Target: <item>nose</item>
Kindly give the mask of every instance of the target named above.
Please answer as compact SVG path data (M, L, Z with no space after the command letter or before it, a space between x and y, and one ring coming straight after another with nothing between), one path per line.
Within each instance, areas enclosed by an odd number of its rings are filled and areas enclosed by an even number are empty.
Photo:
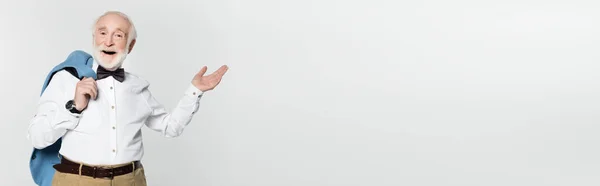
M112 37L106 37L104 44L105 46L110 47L114 45L114 43Z

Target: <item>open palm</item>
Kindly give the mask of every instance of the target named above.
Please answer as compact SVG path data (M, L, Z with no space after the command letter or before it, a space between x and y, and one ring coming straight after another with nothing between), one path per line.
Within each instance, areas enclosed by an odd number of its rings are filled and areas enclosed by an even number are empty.
M207 67L205 66L195 75L192 81L192 83L195 87L204 92L205 91L211 90L215 88L220 82L223 76L228 69L228 66L224 65L218 69L214 72L208 75L204 76L207 70Z

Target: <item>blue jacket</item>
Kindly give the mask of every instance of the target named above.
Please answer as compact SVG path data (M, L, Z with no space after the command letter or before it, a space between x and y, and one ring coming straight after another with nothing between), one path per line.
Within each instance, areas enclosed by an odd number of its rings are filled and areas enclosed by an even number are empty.
M54 144L42 149L38 149L34 148L30 160L30 170L34 181L37 185L44 186L51 186L55 170L52 165L60 163L59 152L62 140L58 139ZM92 68L93 64L93 60L92 56L80 50L76 50L69 55L66 60L53 68L47 76L42 88L41 95L43 93L55 73L63 70L67 70L74 76L80 79L87 77L91 77L97 80L96 74Z

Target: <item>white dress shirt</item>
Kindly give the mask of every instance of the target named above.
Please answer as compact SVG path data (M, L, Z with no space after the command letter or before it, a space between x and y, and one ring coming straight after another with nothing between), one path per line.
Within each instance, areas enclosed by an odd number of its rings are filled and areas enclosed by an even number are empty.
M183 132L184 127L188 125L199 106L199 101L203 92L190 84L176 107L170 113L156 100L148 89L150 83L126 71L123 83L116 80L111 76L97 81L98 96L96 100L90 99L87 108L80 114L74 114L66 109L65 104L70 100L74 98L76 85L79 80L63 69L55 74L40 98L36 116L31 119L27 135L34 147L39 149L44 148L52 144L62 137L62 145L59 153L71 160L94 165L111 165L125 163L141 159L143 155L143 146L141 129L144 125L153 130L161 133L166 137L177 137ZM94 62L93 68L95 72L99 64Z

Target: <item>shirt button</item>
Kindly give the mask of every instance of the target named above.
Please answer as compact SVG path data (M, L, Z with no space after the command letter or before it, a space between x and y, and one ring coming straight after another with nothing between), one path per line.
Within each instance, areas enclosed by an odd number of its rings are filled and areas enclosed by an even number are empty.
M113 88L111 85L110 89L112 90Z
M194 95L196 95L196 92L191 93Z
M112 151L113 153L117 151L115 150L114 148Z
M116 128L117 127L113 126L112 129L115 130Z
M111 109L114 109L115 107L116 106L111 106Z

